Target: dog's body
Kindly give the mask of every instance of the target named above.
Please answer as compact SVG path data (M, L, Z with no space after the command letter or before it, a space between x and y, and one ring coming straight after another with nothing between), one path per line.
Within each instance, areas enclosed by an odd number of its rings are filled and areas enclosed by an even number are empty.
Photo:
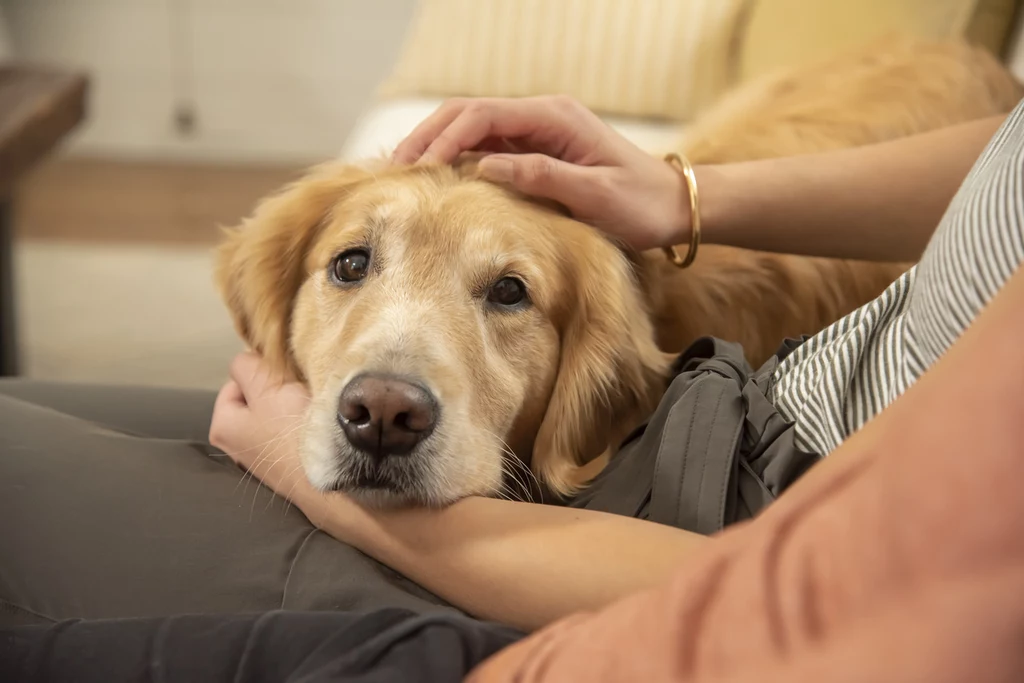
M309 478L321 489L341 489L380 501L443 504L470 494L501 494L513 463L523 463L550 490L567 494L599 470L612 447L658 403L672 356L700 335L713 335L743 343L753 363L765 359L785 337L814 332L879 294L906 266L853 263L773 255L705 246L692 270L679 271L659 253L634 256L622 253L598 232L555 211L450 167L337 166L329 163L262 204L242 229L233 232L219 254L218 278L241 335L273 364L306 380L314 399L305 428L303 459ZM900 43L877 56L861 56L775 80L728 100L694 128L681 147L697 164L796 154L865 144L1008 111L1021 95L1017 85L996 62L960 45L927 46Z
M1007 112L1024 96L1022 88L988 52L959 43L926 43L890 37L866 49L823 64L759 81L728 96L687 130L679 145L694 164L716 164L800 155L877 143ZM661 253L648 254L657 275L651 278L655 325L663 348L679 351L697 336L710 335L741 342L752 364L757 366L776 351L782 338L814 333L879 294L911 264L855 262L758 253L706 245L692 268L683 272L668 263Z

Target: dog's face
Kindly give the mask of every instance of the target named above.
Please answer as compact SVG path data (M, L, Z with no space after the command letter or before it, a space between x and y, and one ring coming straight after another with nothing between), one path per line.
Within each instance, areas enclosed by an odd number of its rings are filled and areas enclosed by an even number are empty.
M564 494L582 484L611 442L638 421L662 391L667 357L657 350L632 261L590 228L450 167L361 169L327 164L260 205L252 218L231 234L219 253L218 279L241 334L274 365L305 380L313 398L304 427L302 460L309 480L322 490L340 490L379 502L442 505L464 496L508 494L509 474L526 464L547 489Z

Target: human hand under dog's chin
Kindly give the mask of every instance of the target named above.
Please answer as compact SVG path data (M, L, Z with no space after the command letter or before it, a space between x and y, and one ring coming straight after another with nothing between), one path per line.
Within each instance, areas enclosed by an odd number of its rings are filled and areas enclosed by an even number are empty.
M292 502L315 524L320 526L329 497L313 488L307 477L301 461L300 450L301 433L310 399L307 389L303 384L293 381L281 381L258 354L245 352L236 356L231 365L230 378L220 391L215 403L209 435L210 443L224 451L231 459L276 493ZM329 498L335 503L348 500L340 494L331 494Z
M301 465L299 444L304 415L309 403L308 393L301 383L276 380L260 356L252 352L244 352L235 357L230 366L230 378L219 392L214 407L209 436L211 444L221 449L238 465L250 472L278 494L287 497L309 485Z

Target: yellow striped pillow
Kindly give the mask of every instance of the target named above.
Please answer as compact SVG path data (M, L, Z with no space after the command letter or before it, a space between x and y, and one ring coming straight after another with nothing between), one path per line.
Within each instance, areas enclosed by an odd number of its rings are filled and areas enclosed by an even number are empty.
M886 34L896 33L932 39L944 39L965 36L972 42L983 45L999 55L1012 26L1018 0L758 0L750 15L740 62L741 80L748 81L775 70L826 59L844 50L868 43Z
M731 85L736 74L743 10L748 0L422 0L398 64L379 92L386 97L422 95L511 97L561 93L571 95L601 113L687 120Z

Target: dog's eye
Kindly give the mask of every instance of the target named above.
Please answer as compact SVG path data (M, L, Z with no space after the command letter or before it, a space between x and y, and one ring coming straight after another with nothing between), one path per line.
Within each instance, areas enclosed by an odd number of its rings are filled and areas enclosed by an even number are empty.
M487 300L492 303L502 306L510 307L521 303L526 298L526 291L524 283L515 277L506 277L497 281L489 290L487 296Z
M362 280L368 274L370 259L370 255L365 249L352 249L342 253L333 260L331 269L334 277L339 282L348 283Z

